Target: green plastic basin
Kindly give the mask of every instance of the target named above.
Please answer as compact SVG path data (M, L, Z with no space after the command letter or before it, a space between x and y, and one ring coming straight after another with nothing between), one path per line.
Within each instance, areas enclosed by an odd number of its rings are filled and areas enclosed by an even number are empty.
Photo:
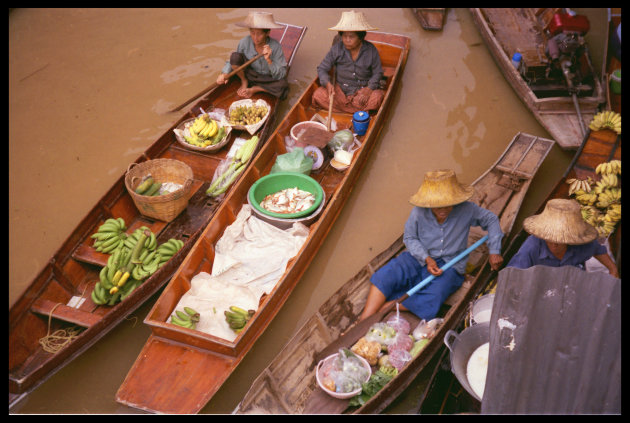
M248 195L249 202L256 211L268 216L285 219L292 219L307 216L315 211L320 205L324 197L323 189L317 181L311 177L300 173L288 172L279 172L264 176L255 182L250 188ZM295 187L311 193L315 196L315 202L310 208L296 213L277 213L269 211L259 205L266 196L288 188L293 188Z

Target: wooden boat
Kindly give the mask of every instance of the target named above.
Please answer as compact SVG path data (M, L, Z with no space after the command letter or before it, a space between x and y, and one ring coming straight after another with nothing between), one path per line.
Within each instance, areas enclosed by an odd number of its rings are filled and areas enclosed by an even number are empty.
M613 131L609 129L590 131L577 151L567 169L545 200L539 207L536 213L542 212L548 200L556 198L569 198L567 179L574 178L585 179L589 177L597 179L595 168L600 163L616 159L621 160L621 138ZM480 412L480 403L469 395L461 386L450 370L448 350L444 348L439 363L435 367L429 382L418 403L418 414L448 414L472 412ZM529 235L522 227L510 241L505 250L504 257L504 263L508 263ZM621 259L620 255L621 232L621 223L609 238L610 246L620 273ZM466 322L461 319L456 330L462 330Z
M442 31L445 21L446 12L446 8L411 8L412 11L419 22L423 29L431 31Z
M228 146L212 154L187 149L176 140L173 130L184 121L198 114L202 109L208 111L212 106L227 109L233 101L238 100L236 92L240 82L234 77L227 85L221 86L202 98L134 162L163 158L175 159L187 164L193 171L192 195L185 210L169 223L146 217L140 214L125 186L125 175L121 176L81 221L9 311L9 408L61 368L85 351L122 321L127 316L163 287L181 263L221 203L211 201L205 192L219 163L227 154ZM106 263L109 255L97 252L92 246L91 236L104 221L111 217L122 217L127 225L127 233L132 233L137 227L146 226L155 234L159 244L175 237L185 243L181 250L123 301L113 306L98 306L89 298L94 286L99 279L99 271ZM290 66L307 28L283 23L283 29L272 29L271 36L280 41ZM81 333L57 353L46 352L38 341L49 333L77 325ZM262 98L271 105L270 115L257 134L263 144L271 132L277 108L277 99L262 93L258 98ZM228 145L237 137L249 138L248 132L233 130ZM77 308L68 304L80 297L86 298ZM48 331L49 316L53 317Z
M544 51L551 37L546 30L558 9L513 8L483 9L475 8L471 10L473 19L483 39L500 69L517 94L541 124L557 142L559 146L565 149L578 149L585 135L580 122L580 115L585 129L606 99L605 89L590 65L590 58L588 51L578 58L580 64L585 63L580 72L585 76L575 86L577 93L575 100L568 90L566 81L551 81L546 75L551 63ZM523 63L520 73L512 64L511 58L515 52L521 52ZM530 83L523 77L523 72Z
M297 255L289 261L285 271L272 290L261 298L257 312L233 342L195 330L183 328L169 323L169 318L184 293L190 289L192 277L203 271L210 273L214 257L214 245L248 201L246 196L253 183L269 173L278 156L287 152L285 140L294 124L312 119L319 111L311 105L312 94L319 85L318 78L314 79L271 136L269 140L253 160L253 166L246 170L208 225L145 319L152 332L117 393L116 400L125 405L156 413L197 413L211 398L239 364L255 342L263 333L293 290L318 250L339 214L363 168L383 126L396 90L400 83L410 47L410 40L407 36L378 32L369 32L366 37L379 51L386 79L386 92L381 108L371 117L366 134L357 137L361 145L354 153L352 164L342 172L332 167L328 158L322 167L310 174L325 191L325 206L310 225L308 237ZM339 129L351 127L352 114L332 113ZM327 116L327 111L323 111L322 117Z
M467 275L464 285L448 299L440 314L446 320L427 346L372 398L359 408L348 409L348 400L334 399L317 386L315 379L315 368L325 349L342 333L346 333L362 312L370 285L370 276L391 259L405 250L402 234L389 248L379 254L329 298L319 309L297 332L253 383L251 387L234 412L239 413L306 414L317 413L334 414L346 412L359 413L378 413L384 410L415 378L440 348L445 332L454 326L465 312L470 301L487 282L492 273L487 262L487 246L482 246L470 255L468 266L474 267L474 274ZM515 218L532 179L555 142L519 132L495 164L474 182L475 194L471 201L499 215L501 227L505 234L510 234ZM486 233L480 228L471 228L469 244L476 242ZM401 312L414 328L420 320L409 312ZM358 339L349 339L348 348Z

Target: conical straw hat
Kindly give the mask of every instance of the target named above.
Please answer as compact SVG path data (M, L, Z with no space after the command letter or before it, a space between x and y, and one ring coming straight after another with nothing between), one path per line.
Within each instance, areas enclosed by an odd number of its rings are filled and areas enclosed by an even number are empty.
M278 24L274 21L273 14L268 12L249 12L249 13L245 20L240 23L236 23L237 26L244 27L252 29L262 29L283 28L283 26Z
M471 198L474 193L474 187L459 183L454 172L448 168L444 170L430 171L425 174L424 180L418 191L409 200L411 204L415 206L429 208L446 207L461 203Z
M329 28L329 30L340 31L369 31L378 30L378 28L372 26L368 23L366 18L363 12L357 12L353 11L343 12L341 18L337 24L333 27Z
M587 243L597 238L598 232L594 227L583 220L579 203L571 199L553 199L548 201L542 213L526 218L523 223L524 229L529 233L541 239L556 243L572 245L578 245Z

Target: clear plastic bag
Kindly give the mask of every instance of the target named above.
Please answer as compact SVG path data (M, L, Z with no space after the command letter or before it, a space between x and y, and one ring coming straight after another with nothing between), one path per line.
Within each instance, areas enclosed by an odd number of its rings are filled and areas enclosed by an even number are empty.
M417 340L427 338L429 339L433 337L439 328L442 324L444 320L443 318L435 318L427 322L424 319L420 321L416 328L413 330L412 335L416 341Z
M396 333L395 329L385 323L379 322L372 325L368 331L365 336L366 340L379 342L382 346L383 345L387 346L395 340Z
M389 319L386 323L391 327L395 329L397 333L402 333L406 334L406 335L410 333L410 323L405 319L398 314L396 314Z
M286 172L291 172L302 173L306 175L309 175L312 169L314 161L311 157L305 155L302 147L296 147L291 152L280 155L277 158L269 173Z
M394 351L402 349L402 350L409 351L412 349L414 342L411 337L407 334L402 333L398 333L395 339L388 347L388 353L390 354Z
M398 349L400 350L396 350L389 354L389 363L393 366L399 371L403 368L405 364L413 358L411 354L407 351L403 349Z

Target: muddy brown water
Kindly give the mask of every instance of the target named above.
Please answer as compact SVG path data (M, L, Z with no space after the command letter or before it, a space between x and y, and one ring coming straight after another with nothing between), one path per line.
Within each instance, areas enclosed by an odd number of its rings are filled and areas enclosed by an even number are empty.
M132 162L186 110L174 115L165 112L214 82L221 66L246 30L235 25L246 17L248 9L177 9L12 9L9 14L9 298L10 307L87 212ZM393 108L373 152L336 223L306 273L271 325L201 413L230 414L255 378L318 306L366 263L398 237L410 211L409 197L420 187L425 171L451 167L462 182L471 183L497 159L514 135L520 131L543 137L550 137L515 95L492 59L466 9L449 9L443 32L424 32L409 9L361 9L371 24L386 32L402 33L411 37L411 49L400 87L393 101ZM142 413L117 403L114 396L151 332L142 321L157 298L157 294L85 353L47 380L10 412L23 414ZM342 9L263 9L274 13L275 20L309 27L289 74L291 93L282 106L282 117L313 77L334 33L326 29L338 22ZM515 226L536 209L568 165L573 154L554 146L532 185ZM596 67L600 69L606 9L576 9L588 15L592 28L588 36ZM409 413L414 411L423 384L418 380L385 412Z

